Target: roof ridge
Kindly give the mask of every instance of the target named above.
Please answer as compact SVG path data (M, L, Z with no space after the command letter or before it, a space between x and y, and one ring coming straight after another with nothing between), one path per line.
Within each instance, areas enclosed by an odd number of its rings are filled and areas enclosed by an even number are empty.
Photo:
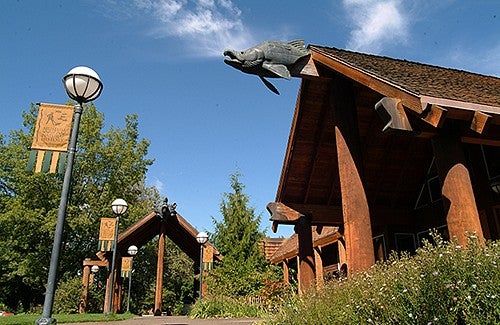
M500 79L500 76L490 75L470 71L457 68L450 67L446 67L433 64L416 61L406 59L402 58L397 58L383 55L379 55L370 53L361 52L333 47L310 44L309 43L308 48L313 47L317 49L321 49L338 51L340 52L351 53L355 55L359 55L390 60L392 61L396 61L425 66L433 68L450 70L462 73L470 74L489 78Z

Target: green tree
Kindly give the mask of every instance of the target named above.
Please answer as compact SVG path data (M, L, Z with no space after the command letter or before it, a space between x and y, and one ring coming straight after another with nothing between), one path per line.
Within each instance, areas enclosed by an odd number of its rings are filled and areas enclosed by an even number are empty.
M154 162L146 157L150 141L139 139L137 115L125 116L125 128L111 128L104 133L104 115L98 111L92 103L84 106L80 129L64 235L59 265L59 279L66 280L73 278L81 271L82 259L96 254L100 217L111 217L110 203L119 196L129 203L130 209L120 220L120 229L124 229L149 212L159 203L159 196L156 189L145 185L146 170ZM2 241L0 248L0 301L13 310L25 311L42 303L44 294L61 191L63 175L26 172L26 166L37 114L37 107L32 104L29 110L23 113L23 129L10 131L8 143L4 135L0 134L0 237Z
M234 296L243 296L256 293L264 284L263 274L268 266L262 251L259 246L265 234L259 230L261 216L256 216L253 208L248 206L249 198L243 191L245 186L239 181L240 175L237 171L230 176L232 192L224 194L220 207L222 221L213 220L215 230L210 238L223 257L222 264L209 274L208 282L210 293Z

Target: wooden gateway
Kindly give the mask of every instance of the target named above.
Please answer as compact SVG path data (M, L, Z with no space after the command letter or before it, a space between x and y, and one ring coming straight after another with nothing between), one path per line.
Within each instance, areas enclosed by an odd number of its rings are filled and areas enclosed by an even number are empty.
M193 260L196 266L200 264L200 245L196 239L198 231L176 211L172 212L164 211L160 212L154 211L136 222L118 236L118 243L117 266L115 272L114 288L111 291L110 284L110 271L108 274L103 310L107 310L109 294L113 294L113 302L111 311L115 313L122 311L122 289L123 279L120 275L121 258L129 256L127 250L132 244L139 248L159 235L158 246L156 281L155 299L153 311L155 315L162 315L162 309L163 270L165 249L165 236L167 236L184 252ZM108 267L112 258L112 251L106 252L100 251L96 254L99 260L84 259L83 264L83 290L82 299L80 305L80 312L84 313L86 310L88 294L88 288L91 276L90 270L93 265ZM220 260L220 255L216 248L209 241L203 245L204 256L203 254L204 269L210 268L215 260Z
M390 250L414 252L433 227L447 238L455 240L461 245L467 245L469 235L474 235L481 243L486 239L499 239L500 232L500 78L401 60L311 45L309 61L291 72L294 76L302 78L276 199L268 205L274 231L279 224L293 224L297 235L299 288L302 292L314 283L317 273L313 243L312 226L337 226L345 244L345 263L348 273L367 270L379 259L385 259Z

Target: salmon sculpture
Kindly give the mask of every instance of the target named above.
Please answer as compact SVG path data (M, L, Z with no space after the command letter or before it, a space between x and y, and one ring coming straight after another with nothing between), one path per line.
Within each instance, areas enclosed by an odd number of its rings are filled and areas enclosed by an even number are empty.
M291 78L289 67L296 63L300 59L310 54L306 48L303 40L295 40L290 42L266 41L244 51L224 50L224 56L230 57L223 59L225 63L245 73L257 75L271 91L279 95L279 91L265 78L284 78L290 80Z

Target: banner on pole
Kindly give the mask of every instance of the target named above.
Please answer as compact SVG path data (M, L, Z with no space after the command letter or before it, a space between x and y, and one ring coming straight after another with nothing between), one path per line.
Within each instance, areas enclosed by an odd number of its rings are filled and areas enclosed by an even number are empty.
M114 238L116 223L116 218L101 218L99 237L98 249L101 251L111 251L113 247Z
M121 275L123 278L127 278L130 276L132 263L132 257L122 257L121 274Z
M73 106L41 103L40 105L31 148L38 150L63 152L67 151L71 130L74 108Z
M57 173L63 174L66 166L67 151L71 130L71 125L74 109L72 106L40 103L30 154L27 167L27 171Z

